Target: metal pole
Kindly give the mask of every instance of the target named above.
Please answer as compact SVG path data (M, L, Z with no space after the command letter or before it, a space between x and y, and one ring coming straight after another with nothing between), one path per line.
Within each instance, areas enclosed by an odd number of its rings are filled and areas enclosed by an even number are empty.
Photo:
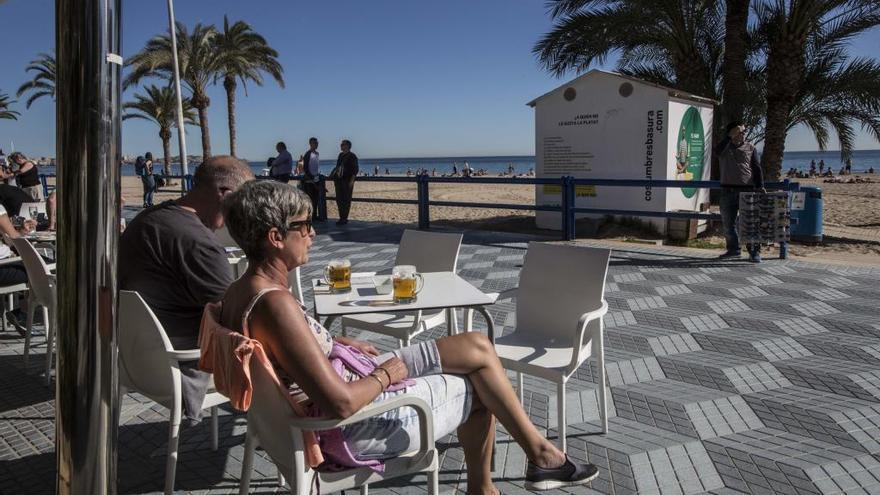
M57 103L56 110L58 173L57 316L57 364L55 396L57 473L56 490L58 494L115 494L116 488L118 395L116 330L117 322L117 287L116 278L120 207L121 119L120 105L122 60L120 51L121 0L56 0Z
M173 0L167 0L168 15L172 49L172 55L175 91L177 103L177 121L180 159L181 163L181 189L184 194L187 190L187 181L185 177L189 174L188 169L183 106L180 79L180 75L177 46L176 27L173 4Z

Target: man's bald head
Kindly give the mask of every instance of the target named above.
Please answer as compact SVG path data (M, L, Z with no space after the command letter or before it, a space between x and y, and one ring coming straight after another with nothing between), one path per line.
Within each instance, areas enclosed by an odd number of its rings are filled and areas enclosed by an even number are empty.
M178 201L179 205L192 209L206 226L215 231L223 226L223 218L221 210L221 203L226 195L237 190L246 182L254 179L254 175L246 163L234 157L226 155L218 155L206 159L204 163L197 168L193 178L193 189Z
M193 178L193 190L207 193L216 192L223 194L237 190L244 183L255 178L249 166L237 158L227 155L218 155L209 158L197 168Z

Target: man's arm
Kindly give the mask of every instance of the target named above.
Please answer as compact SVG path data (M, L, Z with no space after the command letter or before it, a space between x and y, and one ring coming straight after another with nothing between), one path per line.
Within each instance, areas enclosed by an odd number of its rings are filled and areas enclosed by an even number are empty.
M760 189L764 188L763 179L763 173L758 156L757 150L753 148L752 154L750 160L750 166L752 175L752 179L754 187Z

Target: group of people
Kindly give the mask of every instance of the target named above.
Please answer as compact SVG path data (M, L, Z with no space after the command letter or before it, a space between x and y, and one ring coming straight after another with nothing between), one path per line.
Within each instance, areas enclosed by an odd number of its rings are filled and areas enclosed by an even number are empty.
M321 174L320 161L319 142L317 138L311 137L308 142L308 148L295 164L285 142L277 142L276 147L277 156L269 159L267 163L270 176L277 182L288 183L294 174L303 176L298 186L307 196L310 200L313 219L320 220L318 206L322 183L320 179ZM334 184L336 202L339 214L339 220L335 224L340 226L348 223L356 177L359 172L359 163L357 155L351 151L352 145L351 140L345 139L340 142L340 152L337 157L335 167L326 175Z
M7 157L0 148L0 225L0 259L8 258L14 254L11 245L11 240L30 233L39 228L50 230L55 230L56 197L54 192L45 197L42 183L40 179L38 166L21 152L14 152ZM0 286L9 286L25 283L29 280L22 262L0 264ZM19 297L16 308L10 308L5 314L7 320L23 335L25 331L25 298ZM38 208L44 210L45 214L23 216L22 205L45 202L45 206Z
M597 476L597 467L572 461L537 430L520 404L489 339L475 332L426 341L381 355L371 343L331 335L288 290L288 273L307 262L313 241L313 200L304 190L282 181L256 181L250 167L231 156L213 156L196 170L193 187L185 196L142 211L122 234L119 249L119 289L138 291L159 319L177 350L197 347L201 321L207 304L221 325L260 342L278 376L302 406L329 416L346 418L371 402L410 392L426 399L434 412L434 432L437 439L457 429L468 471L468 493L498 493L491 480L491 461L496 419L502 423L528 457L527 489L545 489L584 484ZM395 410L373 419L342 428L342 439L356 463L390 459L418 446L417 422L410 410ZM184 414L188 422L197 422L210 375L198 369L196 361L182 364ZM235 281L223 247L213 232L224 226L249 259L247 271ZM369 361L376 370L367 376L332 367L329 357L336 344ZM351 152L349 143L344 143L343 153ZM345 156L337 160L345 167Z
M809 169L806 173L793 167L786 171L785 176L789 178L815 178L819 177L830 178L836 177L830 165L826 167L824 159L820 159L818 166L815 160L811 160ZM850 158L847 158L845 162L839 170L837 176L845 176L852 175L852 163ZM875 172L872 166L866 173L872 174Z

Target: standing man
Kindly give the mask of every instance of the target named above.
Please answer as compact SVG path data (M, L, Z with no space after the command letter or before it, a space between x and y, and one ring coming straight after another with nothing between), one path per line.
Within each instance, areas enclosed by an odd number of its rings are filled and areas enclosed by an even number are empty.
M335 224L339 226L347 224L353 195L354 185L359 169L358 157L351 150L351 142L347 139L342 141L340 147L342 152L338 155L336 168L338 176L334 178L334 184L336 196L336 201L339 212L339 219Z
M312 205L313 218L318 220L318 213L317 208L319 192L320 158L317 149L319 144L317 138L311 137L309 140L309 148L302 157L304 177L301 184L301 188L310 198Z
M209 158L195 170L193 188L182 198L165 202L141 212L127 227L119 241L119 289L137 291L161 322L174 348L180 350L198 348L198 337L203 310L207 303L220 301L234 278L225 251L214 232L225 224L220 206L224 198L254 176L249 167L234 157L217 155ZM181 362L182 393L184 416L191 424L200 420L202 404L211 376L199 370L196 361Z
M727 137L717 146L716 151L719 157L720 171L720 179L722 190L720 201L720 209L727 250L719 258L738 258L741 254L737 229L737 218L739 210L739 200L740 192L757 190L764 192L762 171L755 146L745 139L746 127L740 122L732 122L727 127ZM760 245L747 245L751 262L758 263L762 261L759 253Z
M285 183L289 182L293 167L293 162L291 154L287 150L286 144L283 142L278 142L276 145L277 156L272 162L270 168L270 175L274 180Z

